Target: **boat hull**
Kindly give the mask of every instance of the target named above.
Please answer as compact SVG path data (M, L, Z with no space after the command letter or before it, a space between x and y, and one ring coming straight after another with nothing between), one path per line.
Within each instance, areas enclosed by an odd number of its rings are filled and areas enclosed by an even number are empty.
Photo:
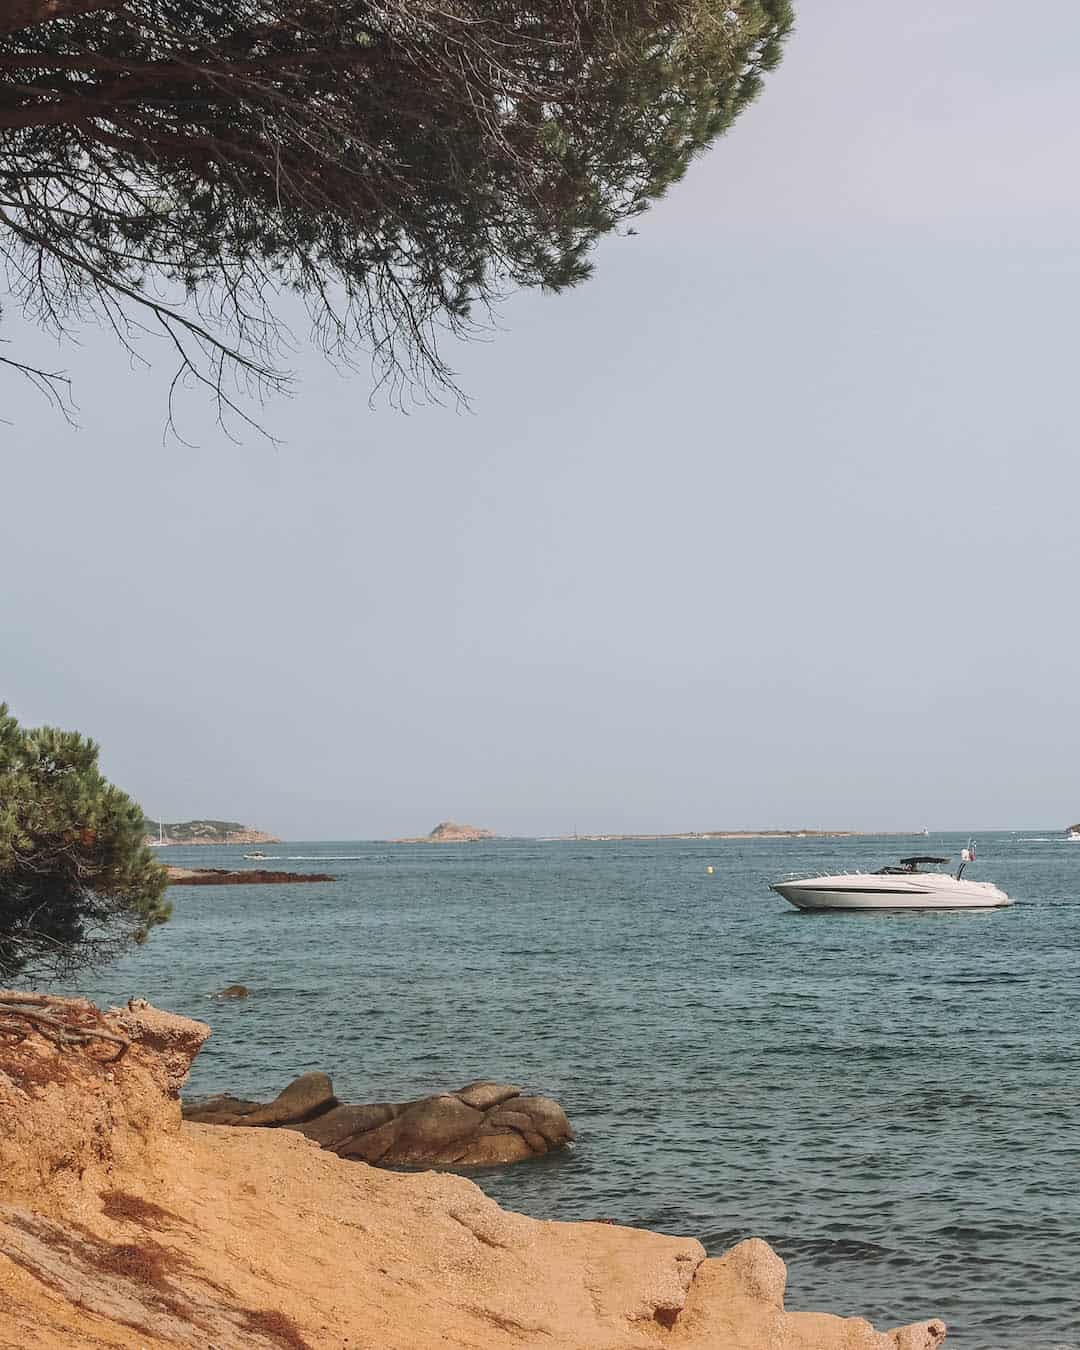
M1011 899L1000 889L988 883L954 881L948 886L919 886L908 884L885 887L868 878L865 888L861 888L853 877L833 882L829 877L812 880L772 884L771 889L797 908L804 910L938 910L999 908L1012 904Z

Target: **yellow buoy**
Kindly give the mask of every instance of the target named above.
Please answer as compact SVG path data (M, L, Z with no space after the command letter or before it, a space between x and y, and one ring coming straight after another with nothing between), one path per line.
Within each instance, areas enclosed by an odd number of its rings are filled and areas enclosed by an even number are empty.
M706 867L706 873L711 876L714 872L714 868L711 864Z

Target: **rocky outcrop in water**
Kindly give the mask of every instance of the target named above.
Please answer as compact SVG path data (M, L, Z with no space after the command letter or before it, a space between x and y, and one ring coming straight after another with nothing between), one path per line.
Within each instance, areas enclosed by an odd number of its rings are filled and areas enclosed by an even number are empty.
M330 874L297 873L289 871L274 871L262 869L251 869L236 871L213 868L186 868L170 865L166 867L169 885L236 885L259 884L289 884L307 882L327 882L336 879Z
M523 1095L518 1087L486 1081L475 1081L459 1091L396 1104L347 1105L335 1098L329 1076L310 1072L293 1081L274 1101L266 1105L225 1095L184 1104L184 1119L207 1124L248 1127L282 1127L295 1130L340 1156L388 1166L444 1166L467 1167L509 1164L566 1147L573 1139L573 1131L561 1106L550 1098Z
M871 1350L938 1350L945 1328L936 1319L880 1334L862 1319L784 1311L785 1265L763 1242L752 1239L711 1261L697 1241L608 1224L544 1222L503 1211L466 1178L438 1173L399 1174L341 1160L291 1129L217 1129L181 1122L175 1088L208 1033L207 1026L134 1003L99 1020L91 1004L55 999L48 1010L87 1036L97 1026L131 1042L118 1060L116 1041L82 1041L63 1050L28 1024L11 1033L0 1024L0 1342L25 1350L207 1350L331 1350L348 1345L393 1350L444 1350L448 1346L511 1350L541 1345L550 1350ZM315 1075L294 1089L279 1111L319 1110L329 1086Z

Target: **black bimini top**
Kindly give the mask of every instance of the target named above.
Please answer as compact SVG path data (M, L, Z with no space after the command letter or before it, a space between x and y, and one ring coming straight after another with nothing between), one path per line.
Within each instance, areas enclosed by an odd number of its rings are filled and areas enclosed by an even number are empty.
M895 875L910 874L918 871L919 864L945 864L949 862L949 858L926 855L921 855L900 859L900 866L886 866L878 870L877 875Z

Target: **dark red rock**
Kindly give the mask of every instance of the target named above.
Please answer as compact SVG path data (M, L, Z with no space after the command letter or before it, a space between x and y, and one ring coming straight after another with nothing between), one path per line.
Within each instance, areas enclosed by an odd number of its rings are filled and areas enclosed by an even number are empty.
M255 869L236 871L214 868L202 868L196 869L168 867L168 885L290 884L304 882L326 882L336 880L331 874L315 874Z

